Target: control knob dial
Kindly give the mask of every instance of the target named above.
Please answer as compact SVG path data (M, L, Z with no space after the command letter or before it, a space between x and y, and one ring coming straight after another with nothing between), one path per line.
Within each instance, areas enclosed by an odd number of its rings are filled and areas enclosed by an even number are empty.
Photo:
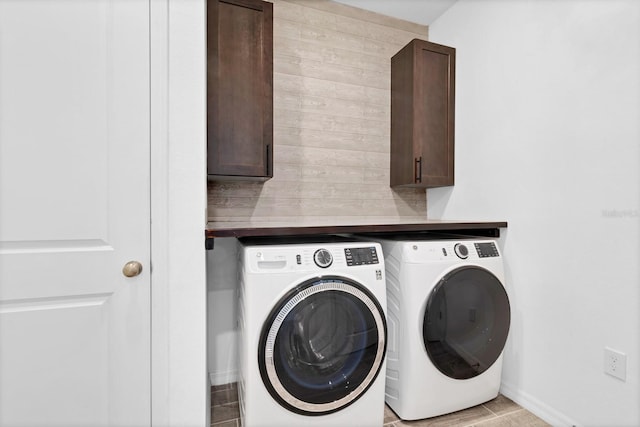
M468 258L469 254L468 248L463 244L459 243L454 246L454 251L457 256L462 259L464 259Z
M330 266L333 262L333 258L330 252L326 249L318 249L314 254L314 261L316 265L322 268L326 268Z

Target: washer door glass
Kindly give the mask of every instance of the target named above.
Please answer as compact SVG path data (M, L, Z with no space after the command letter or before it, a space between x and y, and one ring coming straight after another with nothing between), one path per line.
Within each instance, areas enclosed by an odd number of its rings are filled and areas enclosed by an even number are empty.
M435 287L426 304L423 325L423 338L426 350L432 362L443 374L456 379L466 379L474 377L486 371L499 357L505 345L510 324L510 306L506 292L499 279L487 270L479 267L466 266L454 270L444 276Z
M319 415L334 412L354 402L365 392L376 378L381 368L386 347L386 323L383 311L374 296L362 286L345 278L333 277L325 277L306 282L295 289L282 299L272 312L262 331L258 359L263 382L273 397L284 407L295 412L310 415Z

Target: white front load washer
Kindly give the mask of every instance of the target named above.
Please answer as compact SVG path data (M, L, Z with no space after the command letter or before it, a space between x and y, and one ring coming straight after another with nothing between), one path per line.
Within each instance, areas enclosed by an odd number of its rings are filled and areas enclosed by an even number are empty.
M386 382L386 402L402 420L412 420L428 418L460 410L483 403L498 396L501 379L502 353L510 327L510 303L505 289L502 257L495 241L486 239L452 238L435 237L425 234L376 239L382 244L387 276L388 340Z
M380 244L350 240L336 237L299 240L261 239L241 240L239 255L239 376L238 387L241 422L244 427L283 426L382 426L384 414L384 383L386 340L386 300L384 262Z

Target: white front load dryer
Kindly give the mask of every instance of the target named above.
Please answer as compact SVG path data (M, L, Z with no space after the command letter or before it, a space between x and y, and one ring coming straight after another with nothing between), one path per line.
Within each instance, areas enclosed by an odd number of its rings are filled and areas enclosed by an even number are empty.
M244 427L293 426L341 427L346 426L382 426L384 414L384 384L386 337L386 300L384 262L380 244L349 240L336 237L308 240L257 239L241 240L239 255L239 377L238 386L241 422Z
M478 239L459 239L435 240L427 235L420 237L407 235L378 241L382 244L386 267L389 340L387 353L386 402L401 419L410 420L428 418L460 410L483 403L498 396L501 379L502 354L510 326L510 303L505 289L502 257L495 241Z

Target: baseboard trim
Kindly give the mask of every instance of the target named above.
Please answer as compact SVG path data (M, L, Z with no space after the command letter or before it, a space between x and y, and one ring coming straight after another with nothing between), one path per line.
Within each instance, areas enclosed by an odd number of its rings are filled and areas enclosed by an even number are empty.
M539 400L531 395L503 382L501 382L500 393L513 401L553 426L561 426L574 427L579 426L579 424L561 412Z

